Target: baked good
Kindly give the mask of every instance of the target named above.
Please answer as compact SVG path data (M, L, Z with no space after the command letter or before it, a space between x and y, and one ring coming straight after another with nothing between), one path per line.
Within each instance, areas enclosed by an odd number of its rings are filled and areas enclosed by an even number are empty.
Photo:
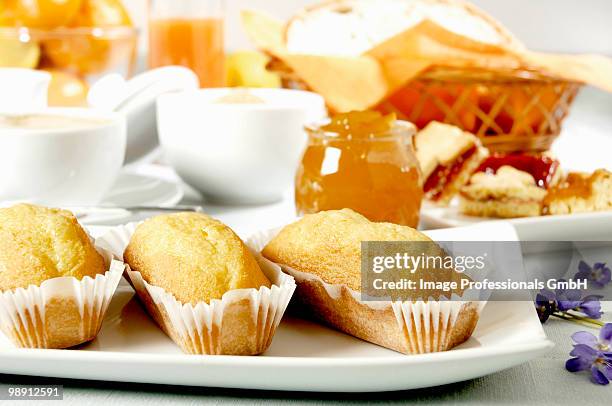
M459 191L461 187L467 183L471 175L488 155L488 151L481 144L479 139L474 135L454 126L433 121L416 134L415 143L417 158L421 167L424 183L424 191L427 199L438 204L448 204Z
M470 183L461 189L459 208L461 213L474 216L507 218L540 216L542 200L546 194L546 190L538 186L534 177L530 174L510 166L502 166L495 173L485 172L477 172L470 178Z
M561 170L559 161L553 157L548 153L525 153L521 152L505 153L498 152L491 155L484 160L479 167L476 172L496 173L499 168L503 166L510 166L520 171L528 173L534 178L536 185L542 188L547 189L559 183L563 176L563 171Z
M285 227L263 247L262 254L267 258L279 264L297 280L296 301L303 314L354 336L397 351L408 354L447 350L469 338L478 320L479 308L474 302L422 300L426 295L401 302L366 302L361 300L361 241L407 241L432 242L428 237L411 228L388 223L375 223L349 209L322 212L307 215L298 221ZM451 274L431 276L446 280L457 280L461 277L451 270ZM424 319L436 321L426 327L422 324ZM436 253L443 252L435 243Z
M94 277L105 272L107 268L102 257L95 249L87 234L78 223L76 217L69 211L35 206L27 204L21 204L0 210L0 290L5 291L21 287L26 288L30 285L38 286L46 280L58 277L74 277L80 280L86 276Z
M282 273L279 268L250 249L230 228L219 221L200 213L176 213L152 217L139 225L131 224L118 227L99 240L112 248L116 255L122 255L129 266L127 274L129 280L147 311L160 327L185 353L198 354L254 355L264 352L270 345L276 329L295 289L295 282L291 277Z
M604 169L598 169L591 174L576 172L569 173L567 177L556 186L549 189L548 193L544 199L542 210L543 214L555 215L599 211L612 210L612 173Z
M336 0L308 6L288 22L285 28L285 42L289 52L299 54L343 56L357 56L373 48L377 45L406 30L417 25L426 19L431 20L450 31L484 43L507 46L518 50L524 46L504 27L485 13L467 2L456 0Z
M109 253L104 257L96 248L73 214L67 211L25 204L20 204L7 208L0 209L0 315L0 328L17 346L36 348L67 348L93 339L99 331L106 309L123 271L123 264L112 261Z
M270 287L270 282L263 273L250 251L238 236L228 227L219 221L200 213L186 213L181 213L157 216L149 219L137 227L123 255L126 262L132 270L140 272L144 280L155 286L159 286L171 293L181 302L195 304L202 301L208 303L213 299L219 299L229 290L254 288L258 289L262 286Z

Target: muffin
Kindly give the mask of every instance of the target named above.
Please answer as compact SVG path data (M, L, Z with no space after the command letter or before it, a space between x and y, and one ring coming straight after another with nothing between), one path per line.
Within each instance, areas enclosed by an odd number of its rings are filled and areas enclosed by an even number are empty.
M162 329L184 352L194 354L215 354L254 355L264 352L268 347L295 288L293 278L283 274L279 267L264 259L258 254L253 254L249 248L230 228L219 221L200 213L177 213L153 217L138 225L127 225L116 229L102 240L129 264L128 276L138 295L148 312Z
M481 303L456 300L432 300L428 294L416 291L415 296L406 301L367 302L361 300L361 241L399 241L432 242L428 237L411 228L388 223L375 223L348 209L306 215L298 221L285 227L262 248L263 256L282 266L283 270L295 277L297 282L296 299L299 310L309 318L313 318L339 330L370 342L407 354L422 353L447 350L467 340L471 335L478 321ZM431 277L446 280L457 280L461 277L455 271L451 271L454 275L439 275ZM444 252L440 249L434 249L434 254ZM453 293L461 295L461 291Z
M153 285L162 287L180 301L194 305L200 302L210 303L211 299L221 299L224 293L236 289L258 289L263 286L270 288L270 282L261 270L255 259L241 239L228 227L219 221L199 213L180 213L158 216L150 219L137 227L124 253L124 259L133 271L140 272L144 280Z
M123 265L117 262L112 263L110 253L105 257L98 252L94 245L73 214L68 211L25 204L21 204L0 210L0 314L1 329L17 346L37 348L66 348L92 340L98 333L105 312L123 271Z

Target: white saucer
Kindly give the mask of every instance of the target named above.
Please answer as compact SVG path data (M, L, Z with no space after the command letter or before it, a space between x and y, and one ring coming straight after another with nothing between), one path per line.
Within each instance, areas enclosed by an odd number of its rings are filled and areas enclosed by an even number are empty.
M115 184L110 191L104 198L100 205L107 206L127 207L132 206L173 206L180 202L184 193L179 184L154 177L138 174L126 172L121 172Z

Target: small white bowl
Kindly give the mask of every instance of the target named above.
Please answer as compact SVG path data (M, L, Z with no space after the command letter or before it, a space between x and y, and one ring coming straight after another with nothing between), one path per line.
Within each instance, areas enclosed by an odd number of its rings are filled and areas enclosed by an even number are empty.
M236 89L202 89L202 90L163 95L157 101L158 132L163 151L166 157L182 179L199 191L212 202L235 204L259 204L277 201L291 185L306 142L304 125L321 119L327 115L323 97L310 92L282 89L244 89L250 94L264 101L264 103L219 103L219 99L238 90Z
M33 114L80 118L93 120L85 125L76 127L29 128L13 127L0 129L0 201L26 201L55 206L80 205L94 205L100 202L104 196L113 185L123 164L126 142L126 125L124 116L120 114L79 108L51 108L42 110L20 113L19 115Z

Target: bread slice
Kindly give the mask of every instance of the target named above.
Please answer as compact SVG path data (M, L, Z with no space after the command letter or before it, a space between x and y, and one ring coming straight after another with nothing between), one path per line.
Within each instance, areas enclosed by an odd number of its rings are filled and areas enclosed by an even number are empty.
M327 0L307 7L296 14L285 26L285 44L290 53L338 56L355 56L365 53L387 40L421 23L425 20L429 20L449 31L483 43L502 46L512 49L523 49L524 45L517 40L510 31L489 15L464 0Z
M566 179L558 185L550 189L544 200L543 207L543 214L554 215L612 210L612 173L604 169L599 169L591 174L577 172L569 173Z

